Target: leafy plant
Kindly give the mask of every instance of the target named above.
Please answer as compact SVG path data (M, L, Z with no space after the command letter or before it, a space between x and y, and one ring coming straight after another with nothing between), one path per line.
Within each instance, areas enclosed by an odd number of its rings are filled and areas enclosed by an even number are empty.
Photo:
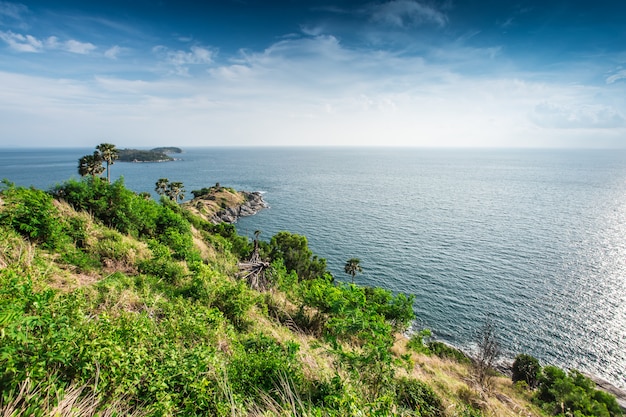
M538 360L532 356L527 354L518 354L516 357L512 365L512 382L524 381L530 389L534 389L537 385L541 371L541 367Z

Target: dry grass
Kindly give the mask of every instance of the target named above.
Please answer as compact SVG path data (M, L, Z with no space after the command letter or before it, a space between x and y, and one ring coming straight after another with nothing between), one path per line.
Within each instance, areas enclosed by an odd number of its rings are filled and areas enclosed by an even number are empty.
M245 198L242 193L236 192L235 194L226 188L221 188L218 190L213 190L209 195L201 196L181 205L192 213L210 222L214 215L223 209L223 207L237 207L245 202Z
M434 355L427 355L410 352L406 346L408 339L401 335L396 335L396 342L393 348L394 354L398 356L410 353L414 365L410 370L399 369L397 373L424 381L428 384L439 394L443 401L446 409L446 415L451 417L459 414L466 404L482 411L485 416L496 417L540 417L544 415L530 403L528 396L516 389L508 377L494 377L493 382L493 389L485 391L476 382L470 365L462 364L450 359L440 358Z
M64 390L53 392L50 384L45 390L39 385L34 386L29 379L19 385L19 391L12 396L4 403L0 402L0 417L12 417L26 414L29 410L29 404L35 403L38 407L38 411L45 415L52 417L105 417L122 416L138 417L146 414L131 409L131 407L124 403L124 398L120 398L104 407L102 402L88 385L71 385Z

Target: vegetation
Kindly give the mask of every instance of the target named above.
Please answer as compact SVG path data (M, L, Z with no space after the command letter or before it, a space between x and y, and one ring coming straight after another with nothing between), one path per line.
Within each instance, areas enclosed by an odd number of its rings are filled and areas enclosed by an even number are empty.
M478 331L476 336L477 352L473 362L475 374L479 384L486 389L492 389L492 381L495 374L494 369L501 352L500 344L498 339L495 324L488 319Z
M407 349L407 340L400 335L414 319L413 297L382 289L335 282L324 261L311 253L305 237L282 232L255 247L229 224L215 225L165 198L158 202L124 188L123 178L111 183L92 174L78 181L70 180L47 192L4 182L0 194L0 415L43 416L175 416L459 416L543 416L579 404L582 415L618 415L607 394L592 392L578 373L560 374L547 366L539 380L536 400L545 411L525 400L526 393L514 388L509 379L493 377L498 394L482 391L470 379L471 368L465 363ZM250 258L252 251L270 265L265 273L268 284L262 291L252 290L245 279L238 279L239 263ZM428 342L429 353L443 350Z
M516 357L512 370L512 380L528 389L533 389L537 387L533 397L534 402L542 408L547 414L562 417L568 416L585 417L609 417L622 416L623 413L614 397L608 393L598 390L593 382L578 371L572 369L568 373L554 366L541 367L538 360L530 355L521 354Z
M181 153L183 152L181 148L175 147L159 147L151 149L152 152L165 153L165 154L170 153Z
M125 162L158 162L171 161L174 159L165 153L166 152L158 148L151 150L125 149L119 149L119 160Z
M159 195L163 195L169 198L171 201L176 202L179 200L183 200L185 195L184 192L184 187L182 182L171 182L166 178L160 178L155 184L155 190Z
M99 153L100 157L106 164L107 182L111 183L110 176L110 165L113 165L115 160L119 158L119 152L115 146L115 145L108 143L102 143L96 147L97 152Z
M344 267L344 272L350 275L352 279L352 283L354 283L354 279L357 273L361 273L363 271L361 266L360 265L360 260L357 258L350 258L346 263Z
M115 160L119 158L119 152L115 146L115 145L108 143L102 143L96 147L96 149L93 154L84 156L79 159L78 171L81 176L88 176L97 177L106 169L101 164L106 163L107 180L110 184L110 165L113 165Z
M527 354L518 354L515 359L512 366L512 382L518 382L523 381L529 388L533 389L537 386L541 372L541 367L538 360L532 356Z

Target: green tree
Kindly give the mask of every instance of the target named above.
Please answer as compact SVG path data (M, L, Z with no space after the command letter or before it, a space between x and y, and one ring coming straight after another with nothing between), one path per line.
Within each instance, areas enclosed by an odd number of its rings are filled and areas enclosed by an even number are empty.
M530 389L534 389L537 385L541 371L541 367L538 360L533 356L526 354L518 354L515 359L512 366L512 382L525 381Z
M273 260L282 259L287 271L295 271L301 281L322 277L326 271L326 260L322 258L318 258L308 247L308 242L305 236L290 233L285 231L281 231L272 237L270 243L270 256Z
M101 159L101 155L96 151L91 155L85 155L79 159L78 171L81 176L86 176L90 175L94 177L98 176L104 171L104 167L102 165L103 160Z
M108 143L102 143L96 147L97 151L101 157L102 161L106 162L107 181L110 183L110 171L109 167L114 164L114 161L118 159L119 153L115 145Z
M176 202L179 200L183 200L185 195L184 193L185 191L184 187L182 182L170 182L169 184L168 195L172 200L172 201Z
M160 195L166 195L167 191L169 187L169 180L166 178L160 178L155 184L155 192Z
M160 178L155 184L155 191L160 195L164 195L171 199L172 201L177 202L179 199L182 200L184 199L185 193L184 195L185 190L182 182L171 182L166 178Z
M344 267L344 272L352 276L352 283L354 283L354 279L357 273L362 273L363 271L361 266L360 265L360 259L356 258L350 258L346 263Z

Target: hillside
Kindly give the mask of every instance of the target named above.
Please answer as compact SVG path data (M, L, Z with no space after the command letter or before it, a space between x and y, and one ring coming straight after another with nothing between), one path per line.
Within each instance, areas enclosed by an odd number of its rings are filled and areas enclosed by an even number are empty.
M325 261L311 253L305 237L281 231L268 242L252 242L237 234L232 224L211 222L207 202L219 202L220 210L239 206L245 198L230 189L219 187L182 207L164 197L160 203L126 189L121 179L111 184L91 176L80 181L71 180L49 192L4 184L0 197L0 415L70 416L115 415L153 416L192 415L231 416L359 416L363 415L440 416L552 416L555 407L544 405L544 411L531 403L532 391L490 371L482 383L469 359L445 345L425 343L426 333L408 340L402 334L414 318L412 296L337 282L326 270ZM597 400L587 408L600 411L594 415L619 416Z

